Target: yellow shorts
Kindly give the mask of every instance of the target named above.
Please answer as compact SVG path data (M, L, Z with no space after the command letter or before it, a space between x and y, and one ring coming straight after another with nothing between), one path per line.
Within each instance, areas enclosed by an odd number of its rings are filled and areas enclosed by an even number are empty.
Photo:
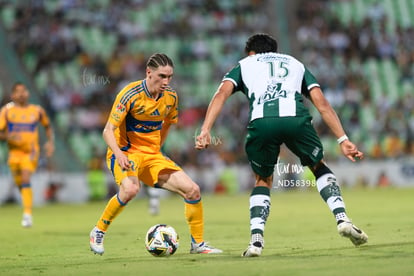
M114 155L109 156L107 159L107 165L109 169L112 173L117 184L120 185L122 180L126 177L131 176L137 176L139 180L143 182L147 185L153 187L158 181L158 177L159 173L163 170L167 170L178 171L182 169L170 159L161 153L152 154L142 153L132 153L128 154L129 161L130 159L131 166L129 170L123 171L116 160Z
M31 172L32 173L36 170L38 162L38 154L31 154L19 152L15 152L11 151L9 152L8 163L9 167L12 173L15 174L15 173L23 170L27 170Z

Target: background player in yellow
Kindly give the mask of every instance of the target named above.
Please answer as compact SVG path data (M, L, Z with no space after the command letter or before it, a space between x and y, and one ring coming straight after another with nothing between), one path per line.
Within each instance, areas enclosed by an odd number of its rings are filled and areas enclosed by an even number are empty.
M178 101L177 94L169 85L173 75L173 62L167 55L158 53L151 56L147 61L146 78L129 84L120 91L115 100L103 133L103 137L108 146L107 157L107 164L119 186L119 192L110 199L96 225L90 233L90 248L94 253L103 255L104 251L103 243L105 234L112 221L124 208L126 204L136 196L140 189L140 181L150 186L161 188L177 193L184 198L185 206L185 217L188 224L191 236L191 246L190 253L221 253L222 251L211 246L204 242L204 221L200 190L199 186L178 166L171 160L162 154L160 149L168 134L170 126L178 122Z
M44 109L40 106L29 103L30 94L25 85L21 83L17 83L12 87L11 102L2 107L0 114L0 139L7 141L9 151L8 158L8 164L15 183L19 188L21 196L23 208L23 212L22 227L29 227L33 225L32 214L32 206L33 202L32 189L30 180L32 175L36 170L40 152L38 126L40 123L46 130L47 141L44 146L46 156L51 157L54 151L54 139L53 130L48 117Z

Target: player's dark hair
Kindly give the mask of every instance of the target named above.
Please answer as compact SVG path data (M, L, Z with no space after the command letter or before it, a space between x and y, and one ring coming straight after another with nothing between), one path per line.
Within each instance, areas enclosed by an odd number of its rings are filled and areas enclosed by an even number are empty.
M263 33L257 33L259 34L252 35L246 42L245 49L245 53L247 54L252 51L256 53L256 54L270 52L277 52L278 48L278 46L277 42L274 38L267 34Z
M20 82L15 82L12 87L11 90L12 92L16 90L15 89L18 87L16 86L24 85L24 83Z
M172 60L165 54L161 53L155 53L148 59L147 63L147 67L150 67L155 69L159 67L160 66L169 66L174 67Z

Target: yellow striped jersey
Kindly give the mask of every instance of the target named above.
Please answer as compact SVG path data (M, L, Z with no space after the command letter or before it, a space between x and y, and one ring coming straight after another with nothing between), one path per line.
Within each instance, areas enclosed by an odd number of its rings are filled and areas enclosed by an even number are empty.
M118 145L122 150L130 153L137 152L152 153L159 152L161 139L160 131L164 121L173 124L177 123L178 119L178 100L177 93L169 87L156 99L152 98L144 80L132 82L122 89L118 94L115 100L109 116L109 122L118 127L115 131L115 135ZM109 148L108 155L113 154Z
M8 141L9 153L17 152L35 154L39 154L39 138L38 127L39 123L46 127L50 126L50 121L45 111L41 106L32 104L23 107L15 105L12 101L3 107L0 113L0 130L4 131L5 129L8 134Z

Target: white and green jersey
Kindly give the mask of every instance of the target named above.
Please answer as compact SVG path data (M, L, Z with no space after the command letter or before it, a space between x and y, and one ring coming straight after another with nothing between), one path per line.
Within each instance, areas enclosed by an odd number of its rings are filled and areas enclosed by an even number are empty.
M302 95L309 96L309 91L314 87L319 85L313 75L307 70L303 64L293 57L288 55L276 53L264 53L249 56L239 61L238 65L224 76L223 81L228 80L233 82L235 86L234 91L242 91L248 98L250 105L250 121L260 118L267 117L294 117L309 116L309 110L304 106Z

